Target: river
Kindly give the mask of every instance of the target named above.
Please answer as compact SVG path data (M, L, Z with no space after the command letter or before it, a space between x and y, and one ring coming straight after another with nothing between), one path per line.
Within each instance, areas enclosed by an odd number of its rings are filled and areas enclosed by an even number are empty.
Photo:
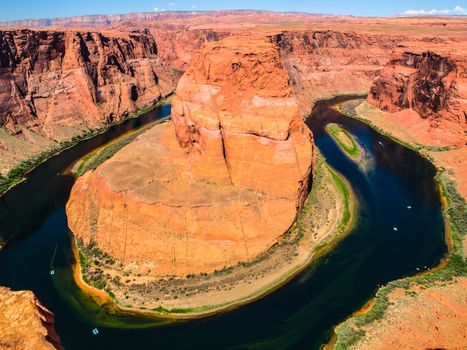
M98 306L77 289L71 277L72 256L65 207L74 178L65 171L75 161L94 149L127 131L170 114L170 106L165 106L111 128L108 132L85 141L45 162L29 174L28 179L0 198L0 235L10 241L0 253L0 284L16 290L31 289L43 304L55 314L56 328L65 349L315 349L330 339L333 327L362 306L376 291L378 286L438 264L447 250L444 240L444 226L439 193L434 177L435 169L433 165L413 151L403 147L358 121L344 116L329 107L346 97L317 103L308 122L314 134L315 143L330 165L344 176L352 186L359 203L358 223L352 231L335 249L283 287L262 299L229 312L199 320L170 322L156 319L114 314L105 307ZM341 124L366 151L368 167L360 167L346 156L324 130L324 126L331 122ZM96 327L100 330L96 336L91 331Z

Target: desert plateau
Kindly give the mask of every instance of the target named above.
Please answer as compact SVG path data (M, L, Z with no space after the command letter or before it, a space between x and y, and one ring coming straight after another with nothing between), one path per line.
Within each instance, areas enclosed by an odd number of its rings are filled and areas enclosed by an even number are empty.
M379 5L357 0L353 7L334 1L313 4L257 1L232 4L204 0L191 4L151 2L116 4L90 2L63 4L49 0L37 7L31 0L5 4L0 28L0 349L336 349L464 349L467 345L467 14L467 4L425 4L417 0Z

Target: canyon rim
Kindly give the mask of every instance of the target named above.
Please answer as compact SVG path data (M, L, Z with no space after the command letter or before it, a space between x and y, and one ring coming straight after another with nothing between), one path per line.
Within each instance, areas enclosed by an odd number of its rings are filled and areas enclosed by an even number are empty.
M464 343L467 297L465 292L467 160L467 22L465 17L358 17L244 10L240 11L141 13L68 17L45 20L22 20L0 23L0 184L5 197L43 165L78 144L126 123L170 103L170 117L133 130L129 130L72 160L57 176L75 176L64 208L74 255L74 282L98 303L109 303L117 313L189 320L232 309L264 297L314 266L321 257L335 250L353 228L366 220L351 181L331 167L315 143L315 138L308 126L314 121L309 117L319 101L345 95L349 98L332 106L335 111L366 124L429 160L436 167L446 228L447 252L442 264L432 271L387 283L364 309L339 321L328 348L350 348L459 347ZM0 303L4 304L5 336L0 345L9 348L62 348L50 311L30 292L0 287ZM337 125L362 153L367 151L342 125ZM23 239L1 234L1 242L7 246ZM29 339L15 328L17 323L32 331ZM419 328L404 333L417 318ZM48 274L55 274L52 257Z

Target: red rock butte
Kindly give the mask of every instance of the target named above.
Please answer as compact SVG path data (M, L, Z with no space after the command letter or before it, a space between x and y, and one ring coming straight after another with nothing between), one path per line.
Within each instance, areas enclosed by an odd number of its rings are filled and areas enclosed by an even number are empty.
M307 196L308 184L313 161L313 146L311 133L305 125L298 102L289 85L289 77L282 62L279 48L265 39L247 40L237 37L206 44L192 59L188 69L179 82L173 104L171 122L152 128L95 170L81 177L73 188L67 207L70 229L85 245L94 242L103 251L120 261L150 275L161 276L210 272L242 262L251 261L269 249L293 224L298 210Z

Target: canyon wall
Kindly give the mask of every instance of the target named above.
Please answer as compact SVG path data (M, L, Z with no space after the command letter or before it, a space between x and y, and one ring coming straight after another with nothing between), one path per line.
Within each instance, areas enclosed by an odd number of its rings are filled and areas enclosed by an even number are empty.
M32 292L28 291L20 291L16 292L4 287L0 287L0 349L25 349L44 350L63 349L60 343L60 340L54 329L54 315L37 301Z
M343 32L327 30L323 31L287 31L271 36L270 41L276 43L281 49L282 56L290 77L291 85L299 99L305 113L309 113L315 101L323 98L327 98L344 93L366 94L379 71L387 62L390 52L396 48L397 44L403 41L403 37L384 35L371 35L352 32Z
M262 39L227 38L223 40L206 44L201 51L194 55L188 70L179 82L173 104L172 121L152 128L93 172L89 172L79 179L73 188L67 207L70 228L83 245L93 244L120 262L133 273L143 273L154 276L185 275L212 271L255 259L270 248L290 227L307 194L314 150L310 132L305 125L297 101L289 84L289 78L281 59L278 47Z
M407 109L411 109L417 112L421 117L434 122L441 122L446 120L465 125L467 114L467 66L464 58L454 56L448 57L428 51L419 54L408 52L400 54L393 58L382 71L371 87L368 102L385 111L392 113Z
M0 171L4 172L19 162L28 158L44 149L85 131L124 117L144 106L150 106L159 98L172 91L179 76L169 68L162 66L157 56L157 47L154 39L149 30L131 30L127 33L111 32L49 31L24 30L0 30Z
M158 57L163 65L182 72L186 70L188 65L191 60L193 54L199 50L205 43L216 41L231 35L230 31L226 30L196 29L191 29L183 25L157 24L151 24L150 29L156 41L158 49Z

